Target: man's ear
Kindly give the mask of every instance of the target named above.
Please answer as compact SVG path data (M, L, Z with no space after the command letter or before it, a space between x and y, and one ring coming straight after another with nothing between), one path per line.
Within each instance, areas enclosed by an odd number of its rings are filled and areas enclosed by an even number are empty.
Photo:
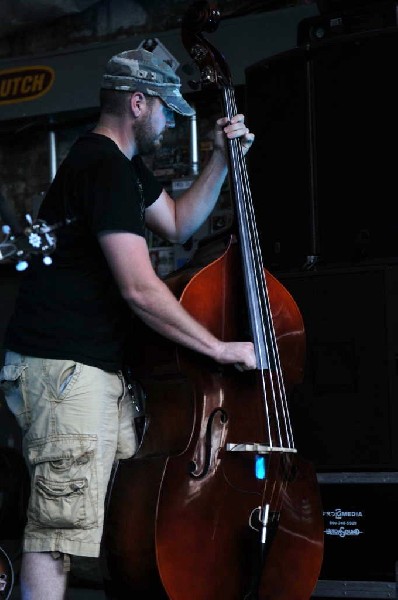
M137 91L132 94L130 103L133 116L135 117L139 117L146 103L145 95L141 92Z

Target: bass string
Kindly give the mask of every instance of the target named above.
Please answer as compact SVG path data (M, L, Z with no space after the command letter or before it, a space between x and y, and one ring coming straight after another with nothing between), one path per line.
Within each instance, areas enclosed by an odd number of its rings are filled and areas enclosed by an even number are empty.
M259 366L262 374L262 381L267 433L271 447L276 444L284 448L293 448L294 444L292 427L287 402L287 397L276 338L266 281L261 249L246 164L241 145L237 140L229 140L229 146L233 185L238 214L242 240L247 242L245 246L246 251L245 270L249 269L254 289L254 301L258 302L257 316L254 320L252 333L255 343L260 339L264 340L265 357L260 354ZM237 108L234 93L232 87L227 87L224 91L225 110L228 118L237 113ZM271 411L276 427L276 432L271 429Z
M248 240L247 247L249 254L248 260L244 260L245 268L252 271L256 298L259 304L257 313L260 318L255 320L254 337L258 336L258 329L261 329L266 357L266 364L271 367L265 370L261 368L261 378L263 394L264 412L266 419L266 433L270 448L268 463L268 470L277 470L279 476L273 479L266 478L262 494L262 508L259 506L260 514L268 507L272 507L272 511L276 516L280 512L283 502L284 494L290 478L291 460L285 460L283 453L278 452L274 455L271 448L277 446L284 448L294 448L293 433L287 402L286 388L284 382L266 281L263 261L246 163L241 144L236 140L230 140L229 149L234 187L236 207L240 214L241 237ZM229 86L224 89L224 96L226 115L229 119L238 112L233 88ZM271 412L275 417L276 433L271 424ZM268 519L272 519L272 515L268 515L267 522L263 525L268 526ZM269 394L267 382L271 388ZM264 362L261 357L260 366ZM274 365L274 371L270 368Z

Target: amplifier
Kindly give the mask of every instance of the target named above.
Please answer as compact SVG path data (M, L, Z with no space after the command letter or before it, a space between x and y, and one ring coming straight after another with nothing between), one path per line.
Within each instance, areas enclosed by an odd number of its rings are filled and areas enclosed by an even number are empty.
M398 556L396 537L398 529L398 515L396 509L398 498L398 472L377 473L373 472L340 472L318 474L324 517L324 558L318 584L312 597L392 598L396 598L396 571Z
M396 76L398 65L398 27L382 27L377 31L348 35L338 33L340 25L328 16L302 23L301 46L246 67L246 113L250 129L256 133L256 141L248 156L252 193L264 261L269 270L302 269L316 262L326 265L342 262L351 265L398 257L398 224L394 214L391 190L395 189L396 159L390 149L396 146L396 118L398 99ZM349 30L344 28L345 17L341 17L342 33Z
M294 298L303 316L307 342L306 362L303 381L295 390L291 398L291 411L296 445L300 453L313 463L318 471L398 471L398 408L396 400L398 391L397 359L398 353L398 265L359 268L340 268L298 273L279 274L278 278Z
M396 543L396 537L398 530L398 513L396 509L398 502L398 472L374 473L340 472L318 474L324 516L325 554L320 579L349 580L395 581L396 562L398 558L398 547Z
M314 46L328 42L336 41L345 36L351 36L369 32L375 32L397 27L397 2L380 2L372 4L348 9L342 5L335 7L333 11L319 16L304 19L298 24L297 35L297 46L307 45Z

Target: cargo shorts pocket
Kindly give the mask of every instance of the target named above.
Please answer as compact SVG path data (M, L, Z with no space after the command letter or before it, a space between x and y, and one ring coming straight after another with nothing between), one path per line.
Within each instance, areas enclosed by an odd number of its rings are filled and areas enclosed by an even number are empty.
M98 483L96 457L96 447L97 441L95 435L57 435L45 440L40 440L28 443L28 459L33 471L32 478L31 494L28 510L28 519L38 527L53 528L72 528L89 529L97 526L98 520Z
M5 400L10 410L16 418L20 426L23 430L27 428L29 417L29 412L22 390L21 382L24 376L26 365L10 365L4 365L0 372L0 388L4 395Z

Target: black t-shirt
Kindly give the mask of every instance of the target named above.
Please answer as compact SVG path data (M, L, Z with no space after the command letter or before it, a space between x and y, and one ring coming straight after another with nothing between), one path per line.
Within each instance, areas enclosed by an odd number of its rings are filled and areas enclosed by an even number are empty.
M40 209L38 217L48 224L69 223L55 230L58 245L52 255L53 263L48 266L44 265L41 257L35 256L23 277L14 312L5 335L5 348L27 355L49 358L70 359L110 371L120 370L124 359L127 337L132 320L130 310L120 294L97 240L97 233L108 230L125 231L144 236L144 210L160 196L162 187L140 158L135 156L131 162L108 137L88 132L77 140L61 165Z

